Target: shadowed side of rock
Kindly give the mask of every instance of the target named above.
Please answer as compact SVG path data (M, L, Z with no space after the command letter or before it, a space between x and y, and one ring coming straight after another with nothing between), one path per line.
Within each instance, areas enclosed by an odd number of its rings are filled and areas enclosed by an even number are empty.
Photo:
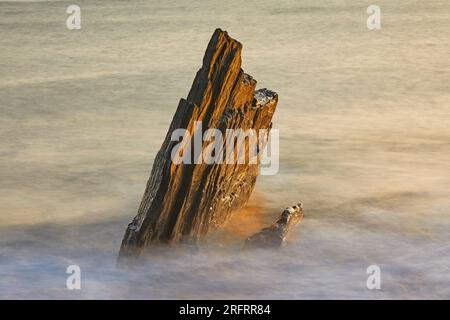
M123 239L119 257L138 256L142 249L150 245L162 243L169 244L184 241L197 241L224 223L232 212L242 207L247 201L253 189L260 167L259 163L229 164L216 163L212 164L175 164L171 158L172 150L179 142L170 140L175 129L186 129L192 140L198 121L202 124L202 135L209 128L219 129L225 136L226 129L252 129L256 131L263 129L268 134L271 128L271 120L277 104L278 96L275 92L265 89L255 91L256 81L241 69L241 55L242 45L218 28L212 36L205 53L202 66L196 75L187 99L181 99L163 143L156 157L137 215L128 226ZM200 155L194 153L194 158Z

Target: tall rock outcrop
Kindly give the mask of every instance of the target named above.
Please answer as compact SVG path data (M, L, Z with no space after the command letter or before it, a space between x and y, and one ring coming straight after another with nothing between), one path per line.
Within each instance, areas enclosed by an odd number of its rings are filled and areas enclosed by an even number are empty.
M172 135L176 129L186 129L188 133L182 138L194 142L194 135L201 121L200 137L209 128L219 129L225 138L227 129L253 129L257 132L264 128L269 133L278 98L276 93L267 89L255 90L256 81L241 69L241 57L242 45L218 28L214 33L207 47L201 68L197 73L187 98L181 99L161 148L157 154L137 215L127 227L121 246L120 257L138 256L143 248L155 244L185 241L197 241L221 225L229 218L231 213L245 205L254 187L260 168L259 158L256 163L215 163L211 164L201 163L175 163L172 159L172 154L179 141L172 141ZM199 152L191 148L193 159L198 158L209 144L204 141ZM264 147L264 141L259 141L258 152ZM246 151L249 151L249 145L245 144ZM220 146L225 150L225 142Z

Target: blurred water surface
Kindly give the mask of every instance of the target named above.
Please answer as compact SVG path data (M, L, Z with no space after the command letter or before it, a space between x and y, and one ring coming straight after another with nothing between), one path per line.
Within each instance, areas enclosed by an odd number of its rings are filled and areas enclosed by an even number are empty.
M382 30L370 32L366 27L367 1L266 1L77 1L82 11L82 30L70 31L65 28L66 10L71 1L0 1L0 298L350 298L450 298L450 54L450 4L447 0L419 1L377 1L382 10ZM117 270L115 260L127 222L135 215L153 160L161 144L180 97L186 97L211 34L219 26L243 43L243 69L258 80L258 86L278 91L280 99L273 126L280 129L280 170L277 175L259 177L251 207L230 223L245 229L231 227L220 236L228 241L214 241L196 251L185 249L156 252L134 270ZM244 234L271 221L283 207L304 201L306 217L283 250L242 252L238 249ZM67 291L65 268L70 264L79 264L82 271L82 291ZM382 267L382 290L366 290L366 269L372 263Z

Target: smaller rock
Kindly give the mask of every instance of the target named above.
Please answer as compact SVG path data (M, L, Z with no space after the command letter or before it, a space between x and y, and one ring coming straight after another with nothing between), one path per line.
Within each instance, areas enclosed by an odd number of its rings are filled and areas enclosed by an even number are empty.
M287 235L291 227L296 225L302 220L304 215L303 210L303 203L299 203L291 207L287 208L282 212L278 218L271 226L264 228L259 232L247 238L245 243L245 247L256 248L261 248L280 247L285 241Z

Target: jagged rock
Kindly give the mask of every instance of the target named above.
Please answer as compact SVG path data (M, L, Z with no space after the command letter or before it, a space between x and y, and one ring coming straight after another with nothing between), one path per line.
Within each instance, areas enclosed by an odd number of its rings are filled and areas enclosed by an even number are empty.
M275 222L271 226L264 228L259 232L251 236L247 239L245 243L245 247L258 248L280 247L285 241L287 235L291 227L295 226L297 224L302 220L304 215L303 211L303 207L302 203L298 203L297 205L287 208L283 211Z
M259 161L255 164L248 163L242 164L175 164L171 158L172 149L179 142L171 140L172 133L179 128L187 129L193 136L196 121L202 121L202 133L209 128L217 128L225 135L226 128L237 129L270 130L272 117L279 97L275 92L265 89L255 91L256 81L241 69L241 55L242 45L218 28L212 36L205 53L202 66L197 73L187 99L181 99L165 139L156 157L137 215L128 226L123 239L119 257L138 256L143 248L152 244L179 242L183 240L196 242L226 221L232 212L243 206L247 201L253 189L260 168Z

